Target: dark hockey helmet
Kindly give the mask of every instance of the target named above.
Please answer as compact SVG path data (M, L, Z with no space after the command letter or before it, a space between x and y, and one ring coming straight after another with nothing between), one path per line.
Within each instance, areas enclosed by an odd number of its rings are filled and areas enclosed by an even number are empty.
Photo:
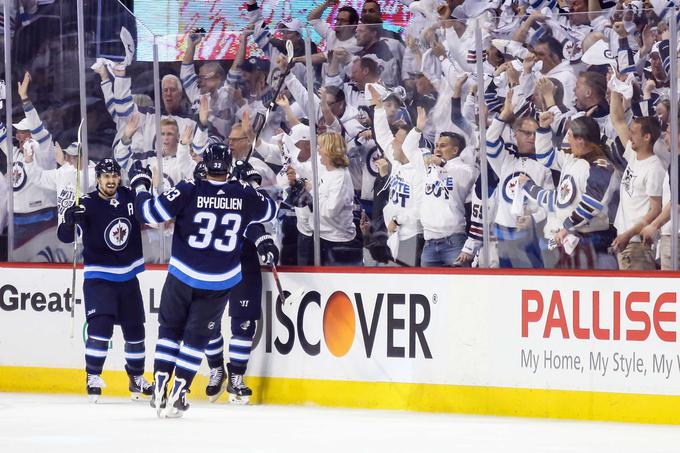
M119 164L115 160L111 158L105 158L96 164L95 169L95 174L98 179L102 174L107 173L111 173L116 174L120 176L121 174L121 168Z
M230 173L232 161L232 154L228 147L224 144L210 144L203 155L203 161L205 165L207 174L210 175L226 175Z
M196 166L193 172L193 177L195 181L201 180L205 180L207 176L207 172L205 163L203 161L199 161Z

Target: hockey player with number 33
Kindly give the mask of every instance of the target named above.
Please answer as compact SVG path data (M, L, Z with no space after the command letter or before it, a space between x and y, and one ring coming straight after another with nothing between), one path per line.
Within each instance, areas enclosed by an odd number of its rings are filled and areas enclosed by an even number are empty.
M175 227L167 277L162 291L159 316L159 331L154 360L154 392L152 403L160 417L181 417L188 408L186 395L202 361L204 351L220 322L227 303L230 289L242 279L240 258L245 228L254 223L266 223L276 218L277 206L267 194L246 183L228 178L232 172L232 157L228 148L220 143L208 146L203 156L208 179L195 181L186 180L155 198L149 192L151 185L151 171L137 162L130 170L130 184L137 192L135 211L141 222L156 224L175 218ZM172 389L167 398L168 384L174 371L174 381Z

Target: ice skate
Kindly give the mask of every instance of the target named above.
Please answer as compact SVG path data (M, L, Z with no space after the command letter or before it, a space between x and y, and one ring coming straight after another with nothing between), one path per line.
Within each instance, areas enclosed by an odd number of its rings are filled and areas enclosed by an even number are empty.
M218 367L220 368L210 368L210 379L208 384L206 388L206 394L208 398L209 402L215 402L225 390L226 373L223 366Z
M162 415L162 411L166 408L167 392L167 387L169 380L169 374L165 372L156 372L154 375L153 394L150 403L151 407L155 408L159 419Z
M227 387L227 391L229 395L229 402L233 404L242 405L247 405L252 394L252 390L243 382L243 375L230 372Z
M186 387L186 381L183 379L175 377L173 388L168 399L164 414L164 418L178 418L182 417L184 412L188 411L189 405L186 400L186 394L190 392Z
M97 403L102 393L102 388L107 387L104 381L100 375L90 374L88 372L86 382L86 387L88 398L91 403Z
M143 375L139 375L135 376L129 375L129 390L131 393L131 400L136 401L148 401L153 394L153 385L146 380Z

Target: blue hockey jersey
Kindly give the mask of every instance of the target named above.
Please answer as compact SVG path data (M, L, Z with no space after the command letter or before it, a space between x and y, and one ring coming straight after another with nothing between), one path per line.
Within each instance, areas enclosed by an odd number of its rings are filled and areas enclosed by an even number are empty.
M147 192L140 193L136 200L136 210L139 221L151 224L157 224L175 218L175 225L168 271L187 285L198 289L221 290L231 288L241 280L240 256L246 228L251 224L269 222L277 216L277 204L263 191L258 191L246 184L235 180L220 182L207 180L195 181L185 180L155 198Z
M85 206L85 221L78 226L82 233L84 272L84 279L91 279L97 278L112 281L128 281L144 270L144 262L140 226L134 214L134 194L128 187L119 187L115 198L107 200L99 196L97 191L92 191L80 199L80 204ZM58 229L58 238L63 242L69 243L73 241L74 226L61 223Z

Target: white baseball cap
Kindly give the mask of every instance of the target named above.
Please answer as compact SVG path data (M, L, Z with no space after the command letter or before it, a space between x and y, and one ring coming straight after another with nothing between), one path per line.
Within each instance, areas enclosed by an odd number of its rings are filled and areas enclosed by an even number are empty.
M15 130L24 131L30 131L31 129L29 125L29 122L27 118L23 119L17 123L13 123L12 125Z
M302 123L298 123L291 128L291 132L289 136L291 144L295 144L301 141L310 141L310 131L309 126Z
M278 26L281 27L285 27L286 29L300 33L303 29L303 25L301 21L293 18L294 19L286 20L279 22Z
M69 155L72 156L78 156L78 143L76 142L72 142L67 148L63 149L64 153Z

